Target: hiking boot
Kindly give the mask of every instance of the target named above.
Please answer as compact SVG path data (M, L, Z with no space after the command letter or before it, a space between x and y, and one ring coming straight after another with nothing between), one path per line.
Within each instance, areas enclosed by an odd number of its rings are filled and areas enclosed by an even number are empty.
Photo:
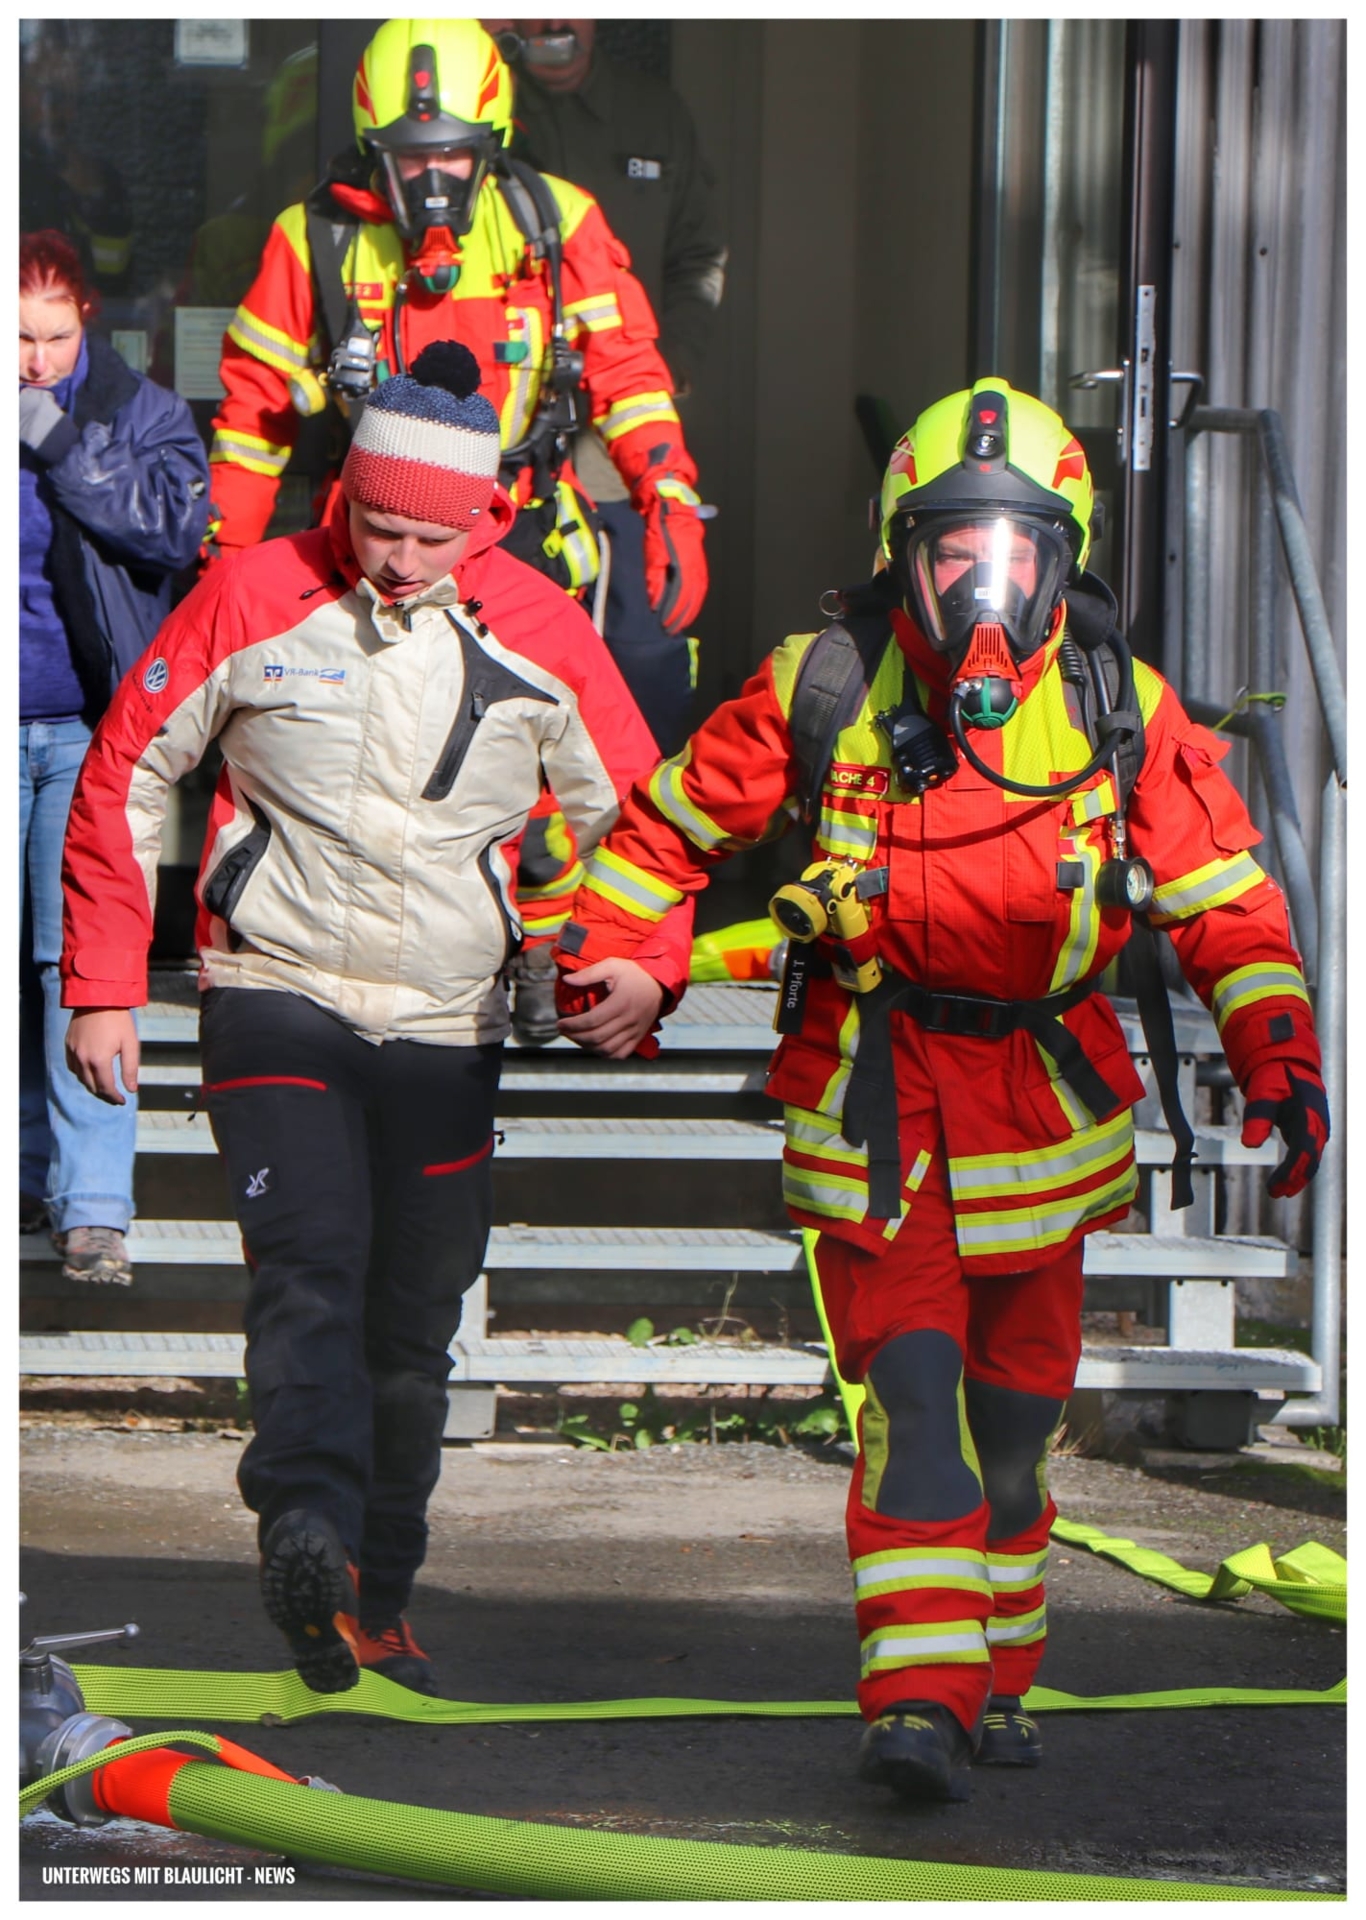
M134 1279L124 1232L110 1227L96 1226L79 1226L62 1233L53 1233L53 1242L62 1256L62 1276L72 1281L129 1287Z
M974 1758L976 1764L1030 1767L1039 1765L1042 1752L1041 1734L1036 1721L1022 1709L1020 1696L992 1696L989 1700L982 1727L980 1742Z
M431 1661L415 1640L409 1626L401 1613L384 1618L351 1623L355 1638L356 1658L363 1669L379 1673L396 1684L428 1696L438 1696L439 1688Z
M512 988L511 1020L514 1035L522 1045L533 1047L545 1046L558 1037L558 1015L555 998L557 972L549 945L542 944L513 958L508 970Z
M46 1201L41 1197L20 1191L19 1228L21 1235L39 1232L49 1226L49 1216Z
M859 1754L859 1777L866 1781L889 1786L901 1798L913 1801L964 1801L971 1794L968 1773L973 1751L971 1740L951 1710L939 1703L902 1702L887 1710L865 1730Z
M336 1529L325 1517L300 1509L281 1516L269 1529L261 1551L260 1588L267 1615L286 1637L296 1669L311 1690L322 1693L342 1692L358 1684L359 1668L354 1647L354 1616L357 1605L355 1574Z

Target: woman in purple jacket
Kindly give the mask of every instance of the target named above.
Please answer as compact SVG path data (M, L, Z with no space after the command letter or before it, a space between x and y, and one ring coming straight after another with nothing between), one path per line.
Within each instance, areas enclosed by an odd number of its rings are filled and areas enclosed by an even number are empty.
M65 236L51 230L20 236L20 623L21 1038L20 1225L32 1233L50 1224L68 1278L127 1285L132 1279L125 1238L131 1214L136 1102L114 1108L88 1093L64 1063L66 1016L60 1005L61 857L67 814L75 779L93 730L121 677L143 651L170 606L172 575L194 559L208 520L208 473L204 450L185 401L131 371L108 343L85 329L92 312L78 253Z

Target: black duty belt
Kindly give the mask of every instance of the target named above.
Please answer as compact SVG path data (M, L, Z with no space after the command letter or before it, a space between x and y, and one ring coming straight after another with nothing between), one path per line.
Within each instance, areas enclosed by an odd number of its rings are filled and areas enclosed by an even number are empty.
M892 1012L905 1012L928 1032L993 1040L1027 1030L1056 1063L1060 1076L1099 1122L1125 1105L1087 1057L1075 1035L1063 1023L1061 1015L1098 991L1091 980L1039 999L1008 1001L977 995L934 992L884 964L880 986L858 997L860 1032L843 1109L842 1136L850 1145L867 1148L869 1156L869 1215L884 1220L898 1216L901 1203L901 1159L890 1021Z

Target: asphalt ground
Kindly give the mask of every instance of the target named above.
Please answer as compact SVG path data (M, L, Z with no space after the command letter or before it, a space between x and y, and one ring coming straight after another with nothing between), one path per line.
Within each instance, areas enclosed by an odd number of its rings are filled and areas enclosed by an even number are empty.
M1055 1713L1043 1719L1046 1755L1038 1771L978 1770L970 1804L913 1809L856 1780L857 1719L698 1720L420 1728L331 1714L287 1727L214 1726L292 1773L316 1773L348 1792L413 1805L606 1830L972 1864L1330 1892L1345 1891L1345 1718L1341 1709L1322 1707ZM687 1446L610 1454L512 1443L448 1448L432 1509L432 1547L410 1617L451 1698L504 1702L666 1695L745 1699L852 1699L857 1650L841 1527L847 1461L766 1445ZM242 1509L234 1481L240 1438L28 1425L22 1444L21 1575L24 1635L138 1622L141 1640L99 1656L125 1665L274 1672L288 1664L256 1596L253 1518ZM1049 1587L1051 1638L1040 1682L1081 1695L1212 1685L1326 1689L1345 1672L1345 1634L1256 1595L1221 1606L1190 1602L1083 1551L1054 1546ZM1053 1462L1052 1481L1062 1512L1211 1572L1225 1555L1263 1540L1282 1553L1312 1538L1344 1552L1344 1497L1300 1470L1245 1456L1128 1466L1067 1456ZM292 1884L260 1885L251 1870L282 1858L127 1823L77 1831L42 1813L20 1826L20 1897L88 1900L89 1891L43 1877L55 1865L244 1864L241 1885L161 1884L157 1900L482 1898L295 1863ZM147 1897L133 1886L109 1885L98 1900Z

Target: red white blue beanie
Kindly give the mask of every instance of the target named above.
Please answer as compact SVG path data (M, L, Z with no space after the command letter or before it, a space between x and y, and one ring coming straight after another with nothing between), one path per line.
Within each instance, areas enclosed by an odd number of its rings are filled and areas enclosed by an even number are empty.
M499 423L493 406L478 390L481 374L473 353L456 341L429 344L413 363L410 373L385 380L366 402L344 463L341 482L347 498L383 512L458 530L470 530L492 501L500 463Z

